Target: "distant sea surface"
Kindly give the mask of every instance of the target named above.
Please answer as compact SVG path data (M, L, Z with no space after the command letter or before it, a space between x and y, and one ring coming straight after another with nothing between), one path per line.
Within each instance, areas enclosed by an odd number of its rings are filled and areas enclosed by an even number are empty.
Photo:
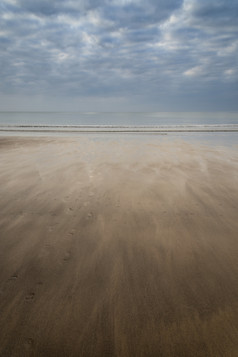
M142 126L178 126L219 126L238 127L238 112L154 112L0 112L0 126L13 126L19 127L24 125L28 127L35 126L129 126L133 127Z

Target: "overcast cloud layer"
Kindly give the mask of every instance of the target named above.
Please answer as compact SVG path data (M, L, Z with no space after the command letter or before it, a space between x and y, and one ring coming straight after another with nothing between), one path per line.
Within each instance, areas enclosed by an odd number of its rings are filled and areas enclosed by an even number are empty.
M238 110L238 0L62 0L2 0L0 4L0 104L2 109L38 109L43 106L42 109L107 110Z

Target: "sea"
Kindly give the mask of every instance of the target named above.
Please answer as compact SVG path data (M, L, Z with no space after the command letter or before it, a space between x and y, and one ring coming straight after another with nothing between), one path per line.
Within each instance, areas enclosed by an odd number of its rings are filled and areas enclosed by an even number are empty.
M0 112L0 135L62 135L76 135L89 134L99 135L106 134L117 135L121 134L140 135L161 135L168 136L170 139L179 138L190 141L198 140L223 145L238 145L238 112L56 112L49 112L45 111L39 112L21 112L13 111L3 112Z

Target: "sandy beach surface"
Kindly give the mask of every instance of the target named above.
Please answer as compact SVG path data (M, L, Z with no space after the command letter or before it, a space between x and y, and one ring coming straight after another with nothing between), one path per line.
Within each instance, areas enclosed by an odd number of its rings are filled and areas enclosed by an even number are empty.
M182 140L168 141L159 136L109 136L100 138L87 135L75 137L0 137L0 357L51 356L142 356L183 357L210 356L233 357L238 356L238 150L183 142Z

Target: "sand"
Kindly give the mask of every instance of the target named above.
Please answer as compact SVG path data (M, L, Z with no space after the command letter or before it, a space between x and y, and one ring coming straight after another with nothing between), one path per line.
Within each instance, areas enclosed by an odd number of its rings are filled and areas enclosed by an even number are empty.
M0 357L31 356L167 356L181 357L210 356L234 357L238 354L238 150L186 143L180 140L169 142L158 136L114 136L96 137L84 135L77 137L66 138L54 137L0 137Z

